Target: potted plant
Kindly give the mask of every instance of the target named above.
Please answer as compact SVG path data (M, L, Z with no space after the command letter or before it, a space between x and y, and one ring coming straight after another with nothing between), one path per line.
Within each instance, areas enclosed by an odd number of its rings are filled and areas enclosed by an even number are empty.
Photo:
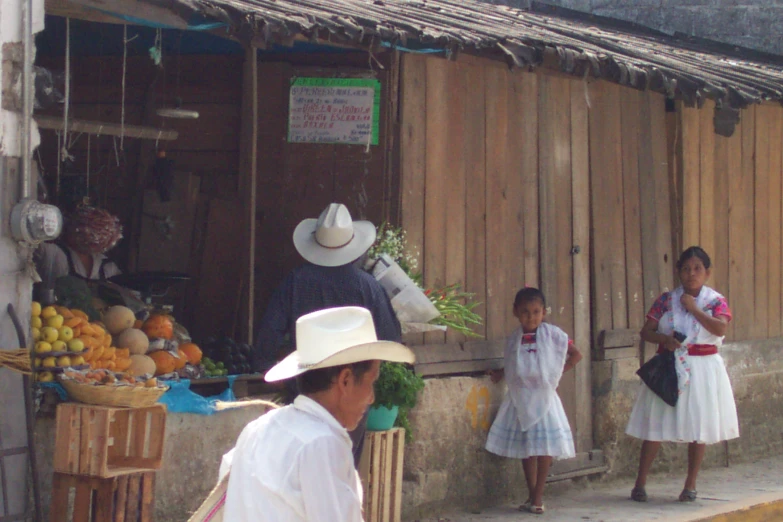
M367 426L370 431L382 431L390 429L395 425L406 429L406 438L410 437L411 432L407 417L409 410L416 405L419 392L424 388L424 381L404 364L385 362L381 364L379 377L375 384L375 401L370 410Z

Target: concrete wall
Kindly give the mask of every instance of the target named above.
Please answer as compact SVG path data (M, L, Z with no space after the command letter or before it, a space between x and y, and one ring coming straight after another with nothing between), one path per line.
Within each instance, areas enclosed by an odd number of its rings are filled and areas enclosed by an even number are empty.
M185 522L216 485L219 466L223 454L232 448L245 425L265 412L266 408L258 404L222 412L209 416L190 414L169 414L167 420L163 467L155 476L155 510L154 521ZM43 500L46 510L43 520L48 520L48 508L51 495L52 469L55 435L55 422L52 416L38 418L36 425L36 437L39 456Z
M504 384L494 385L485 377L452 377L429 380L411 419L416 441L406 446L403 493L403 515L406 520L461 509L473 509L512 500L524 501L525 484L520 461L496 457L483 449L488 429L505 393ZM727 457L731 463L783 454L783 416L767 414L783 409L783 338L765 341L729 343L722 349L736 397L740 420L741 438L726 444L716 444L708 448L705 467L725 466ZM593 362L594 447L603 451L611 470L595 481L622 477L631 484L636 472L641 441L625 436L625 429L640 383L635 373L639 365L637 358ZM662 448L654 468L655 472L673 472L684 477L687 459L686 445L667 443Z
M29 322L32 286L32 281L26 269L29 250L18 245L11 237L9 219L11 211L19 198L19 142L21 124L22 16L20 0L0 0L0 349L15 349L21 346L7 310L8 305L12 304L26 328ZM0 431L1 449L27 447L27 436L22 379L19 374L0 368ZM0 514L18 515L25 511L26 494L27 456L23 454L4 458L8 490L0 498ZM34 30L41 30L43 26L43 0L33 0L34 8L33 12ZM9 505L4 507L2 498L7 495ZM37 143L38 133L34 129L34 143Z
M783 6L780 2L765 0L691 0L684 2L677 0L544 0L544 3L555 5L607 17L630 21L669 33L679 32L726 43L783 55L783 40L780 36L780 28L783 23ZM484 0L490 3L526 7L530 5L529 0Z

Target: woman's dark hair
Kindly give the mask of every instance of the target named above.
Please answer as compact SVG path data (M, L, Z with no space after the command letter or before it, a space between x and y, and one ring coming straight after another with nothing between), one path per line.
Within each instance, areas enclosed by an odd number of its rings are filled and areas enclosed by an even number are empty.
M349 368L357 380L361 381L366 373L372 368L373 360L368 360L350 364L318 369L308 371L296 377L296 379L300 394L311 394L321 392L329 389L334 381L343 369Z
M546 302L545 297L542 291L536 288L532 287L525 287L517 292L513 305L515 309L520 305L524 303L535 301L540 301L544 308L546 306Z
M711 260L707 253L699 246L691 246L682 252L676 264L676 268L680 270L687 260L695 257L702 261L705 269L709 269L711 265Z

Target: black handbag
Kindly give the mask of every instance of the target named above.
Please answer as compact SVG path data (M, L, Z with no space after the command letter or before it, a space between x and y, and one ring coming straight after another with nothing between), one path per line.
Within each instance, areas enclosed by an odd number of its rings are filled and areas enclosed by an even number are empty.
M672 351L667 351L656 355L648 361L636 372L646 385L667 404L673 407L676 405L679 396L678 387L678 380L675 365L675 357Z

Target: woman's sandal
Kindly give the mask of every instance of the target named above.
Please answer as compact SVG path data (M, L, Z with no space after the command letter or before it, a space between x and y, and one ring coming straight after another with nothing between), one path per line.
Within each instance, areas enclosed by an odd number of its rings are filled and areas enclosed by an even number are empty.
M542 515L545 513L545 508L543 504L540 506L536 506L531 504L529 508L529 512L533 514Z
M697 496L697 491L693 490L683 489L679 497L679 502L692 502L696 500Z
M641 487L633 487L631 494L631 500L638 502L647 502L648 498L645 488Z
M529 497L524 503L519 506L518 510L524 512L529 512L530 510L530 506L532 505L532 501Z

